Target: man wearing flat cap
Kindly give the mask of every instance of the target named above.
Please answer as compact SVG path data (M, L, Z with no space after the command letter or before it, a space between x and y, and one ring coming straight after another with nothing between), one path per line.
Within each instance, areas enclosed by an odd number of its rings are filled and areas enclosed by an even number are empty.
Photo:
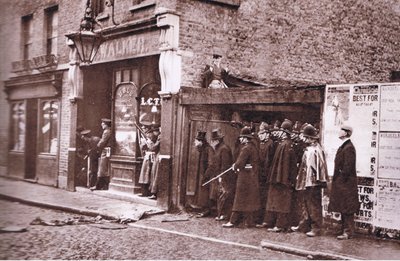
M334 162L334 172L332 182L332 187L330 195L330 200L328 208L328 211L338 212L341 214L342 230L342 234L336 238L340 240L348 239L353 236L354 230L354 213L358 212L360 207L360 203L358 199L358 191L356 171L356 150L350 138L353 132L351 125L345 124L347 125L342 125L339 133L339 137L343 142L337 151Z
M109 185L110 179L110 175L108 169L109 159L111 152L111 138L112 134L111 129L111 120L104 117L101 121L101 125L103 132L100 140L97 144L97 148L100 153L99 162L99 166L97 176L97 181L95 186L91 187L91 190L107 190Z

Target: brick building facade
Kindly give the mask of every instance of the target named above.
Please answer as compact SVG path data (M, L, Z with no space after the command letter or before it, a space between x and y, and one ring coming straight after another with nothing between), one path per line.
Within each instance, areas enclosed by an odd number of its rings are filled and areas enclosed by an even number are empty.
M74 48L66 39L65 35L78 29L83 16L86 0L75 1L59 0L31 1L6 1L1 12L1 86L7 92L1 94L0 161L0 174L25 179L34 179L41 183L72 190L84 183L78 176L80 166L76 154L79 144L74 131L79 125L91 129L96 136L102 134L99 125L100 118L109 117L116 121L116 98L121 86L132 89L136 100L158 97L161 101L161 122L162 136L160 157L162 176L158 205L168 208L186 205L195 194L191 165L192 139L197 129L209 130L218 126L232 136L227 142L233 145L238 131L226 124L238 115L242 121L257 122L266 119L270 121L287 117L315 123L320 121L325 85L364 82L390 82L391 72L400 70L400 30L400 4L396 1L323 1L191 0L115 0L114 10L103 1L91 1L107 41L102 46L93 64L79 67L72 52ZM133 152L114 156L110 164L112 189L133 193L141 192L136 181L142 160L135 142ZM202 72L214 53L223 55L223 63L236 80L238 88L223 90L202 89ZM13 105L22 101L39 112L33 114L34 120L26 128L25 142L35 140L28 151L12 151ZM45 154L40 152L40 131L46 132L40 124L40 107L42 101L57 102L57 117L56 150ZM23 153L25 169L12 170ZM146 108L135 102L135 121ZM58 58L52 63L40 68L50 53ZM49 50L50 33L49 21L53 21L53 49ZM24 60L34 61L39 57L31 68L24 66ZM57 13L57 23L49 18L52 11ZM31 31L27 37L26 21L30 21ZM143 97L147 87L151 96ZM30 50L24 57L24 45ZM123 86L127 81L134 84Z

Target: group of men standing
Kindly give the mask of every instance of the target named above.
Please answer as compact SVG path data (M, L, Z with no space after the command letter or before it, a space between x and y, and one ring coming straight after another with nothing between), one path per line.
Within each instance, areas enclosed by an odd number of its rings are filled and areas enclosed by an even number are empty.
M234 153L223 141L224 136L219 128L212 130L209 144L206 138L206 132L198 131L194 141L199 153L199 166L200 180L197 190L197 204L203 207L203 211L199 213L198 218L210 215L212 209L216 207L217 211L216 220L227 220L222 226L228 228L237 226L242 222L247 227L267 228L270 232L297 231L305 232L307 236L313 237L321 234L323 220L322 215L322 189L328 189L330 185L324 151L318 142L319 136L318 130L310 124L304 124L293 131L293 123L286 119L278 126L273 127L265 122L261 123L257 134L249 127L242 128L238 139L239 144ZM358 212L359 206L355 162L355 150L350 138L353 129L349 126L342 126L338 137L343 140L343 145L338 149L335 161L335 168L332 181L332 191L327 191L330 195L329 211L340 212L342 219L342 230L337 239L348 239L354 234L354 213Z

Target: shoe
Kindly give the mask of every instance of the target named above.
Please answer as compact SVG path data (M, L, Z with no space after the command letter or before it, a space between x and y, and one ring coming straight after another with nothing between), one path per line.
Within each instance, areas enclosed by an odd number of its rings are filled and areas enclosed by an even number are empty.
M157 196L156 195L152 195L147 197L150 199L157 199Z
M234 226L235 225L230 222L227 223L223 224L222 227L227 228L233 228Z
M219 216L214 219L217 221L221 221L225 220L225 216L223 215Z
M267 231L269 232L273 232L278 233L282 231L282 229L275 226L274 228L268 228Z
M266 228L267 227L267 223L263 223L261 224L256 224L255 227L258 228Z
M337 239L340 240L346 240L350 238L350 237L347 233L343 233L342 235L337 236Z
M196 216L196 218L201 218L206 217L210 215L210 212L208 211L204 211L206 212L198 213Z
M315 231L312 230L308 232L305 234L309 237L314 237L318 235L319 234Z
M291 226L290 230L293 232L298 232L299 230L299 226Z
M93 191L96 190L96 186L93 186L89 188L92 192Z

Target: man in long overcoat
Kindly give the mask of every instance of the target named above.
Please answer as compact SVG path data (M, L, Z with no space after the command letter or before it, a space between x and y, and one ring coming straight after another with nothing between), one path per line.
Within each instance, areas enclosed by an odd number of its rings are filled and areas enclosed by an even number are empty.
M233 201L235 191L236 181L236 177L233 173L229 173L229 174L222 176L219 181L218 188L219 191L217 201L217 215L216 220L221 221L226 219L230 217ZM215 176L230 168L233 162L232 152L229 146L225 144L223 140L224 136L219 128L212 130L210 144L214 151L214 157L213 162L214 166L213 171L215 172L213 176Z
M202 186L203 183L206 182L206 178L205 173L207 169L208 165L208 152L212 149L206 139L206 132L198 130L194 142L194 144L199 154L198 157L198 163L196 179L197 179L196 198L196 204L201 208L201 212L196 216L201 217L206 216L210 213L209 204L209 186Z
M270 177L269 180L270 185L267 198L266 212L268 210L268 215L264 217L264 222L271 232L280 232L289 228L289 222L288 217L292 207L292 199L297 173L297 161L296 156L290 136L292 128L292 122L285 119L281 125L281 137L282 141L277 146L272 164Z
M89 188L95 186L97 181L97 179L98 163L100 154L97 148L97 145L100 140L100 138L96 136L92 136L91 134L91 130L84 130L79 133L81 134L80 138L85 142L85 146L86 156L88 159L88 174L89 172L87 184Z
M338 148L334 162L334 170L330 200L328 211L338 212L341 214L342 228L342 235L337 236L337 239L341 240L350 238L354 232L354 213L359 212L360 204L358 197L358 192L356 170L356 151L354 146L350 139L353 129L348 125L342 125L339 133L339 137L344 143Z
M260 194L261 207L259 212L256 218L257 228L263 221L266 204L268 189L268 181L270 174L271 166L275 151L275 143L270 136L270 132L271 126L265 122L261 122L258 133L259 141L260 172L259 176Z
M109 186L110 179L110 175L108 169L109 160L111 152L111 138L112 134L111 129L111 120L104 117L101 121L101 126L103 130L101 138L97 145L97 150L100 152L98 172L97 175L97 181L95 186L91 187L91 190L97 189L100 190L107 190Z
M233 227L239 223L242 218L244 219L245 225L249 227L254 225L253 214L260 209L260 205L259 182L258 178L259 174L259 157L257 147L254 142L254 138L249 127L244 127L241 131L239 138L242 145L238 157L232 166L237 175L236 188L232 212L229 222L223 225L223 227ZM225 175L231 175L234 173L229 173Z

